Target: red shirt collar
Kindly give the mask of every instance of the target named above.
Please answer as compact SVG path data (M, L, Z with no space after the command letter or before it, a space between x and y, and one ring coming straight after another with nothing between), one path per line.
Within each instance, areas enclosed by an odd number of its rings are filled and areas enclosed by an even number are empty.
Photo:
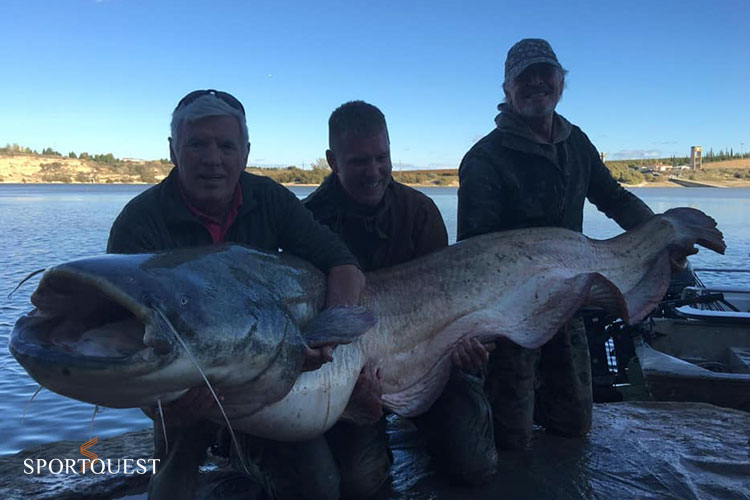
M236 219L239 209L243 201L242 191L238 182L233 195L233 198L226 217L222 220L214 216L206 214L196 207L192 205L185 195L180 183L180 193L189 210L197 217L210 233L213 244L224 242L226 233Z

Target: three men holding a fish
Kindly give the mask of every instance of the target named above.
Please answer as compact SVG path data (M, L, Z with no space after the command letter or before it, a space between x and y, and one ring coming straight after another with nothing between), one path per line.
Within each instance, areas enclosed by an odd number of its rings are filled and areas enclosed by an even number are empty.
M243 106L232 95L207 89L186 95L173 112L170 151L175 168L164 181L128 203L113 225L107 251L132 254L234 241L274 251L280 248L308 260L328 273L327 306L356 303L365 281L361 271L396 265L447 246L447 232L436 206L428 197L391 179L390 141L384 116L376 107L358 100L341 105L330 117L327 159L333 173L305 202L309 213L292 193L269 180L244 173L250 148ZM585 197L627 230L654 215L648 207L614 181L585 134L554 111L562 93L566 74L546 40L525 39L510 48L505 66L505 102L500 105L496 128L467 152L460 169L458 237L462 239L488 232L535 226L557 226L580 231ZM465 484L488 482L497 469L496 449L518 449L528 444L534 420L550 431L569 436L582 436L590 428L592 403L589 359L585 334L580 318L571 322L543 347L532 351L503 341L492 355L476 340L459 342L452 354L454 369L444 393L426 414L416 419L439 466ZM247 436L242 439L254 476L274 498L365 498L375 493L388 479L391 462L379 400L379 374L367 366L351 399L350 421L340 421L325 435L304 443L280 443ZM149 486L149 498L191 498L195 492L198 467L216 438L217 426L199 418L213 403L203 389L195 389L166 409L166 430L155 418L155 448L162 467ZM332 359L333 345L307 351L306 368L313 369ZM484 387L480 373L490 357Z

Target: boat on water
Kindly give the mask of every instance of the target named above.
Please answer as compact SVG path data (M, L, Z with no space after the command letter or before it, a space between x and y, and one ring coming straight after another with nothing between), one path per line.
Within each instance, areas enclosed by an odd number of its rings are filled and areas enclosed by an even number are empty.
M634 339L635 351L648 392L652 399L668 401L693 401L711 403L716 405L750 411L750 288L690 286L683 289L680 299L662 307L663 317L654 317L645 333Z
M589 331L595 399L601 402L625 399L649 399L661 401L682 401L703 402L750 412L750 287L710 287L703 284L697 274L702 269L690 270L673 282L665 298L647 320L635 326L624 325L620 320L611 323L596 317ZM750 273L744 270L732 270L731 272ZM602 325L596 328L597 321Z

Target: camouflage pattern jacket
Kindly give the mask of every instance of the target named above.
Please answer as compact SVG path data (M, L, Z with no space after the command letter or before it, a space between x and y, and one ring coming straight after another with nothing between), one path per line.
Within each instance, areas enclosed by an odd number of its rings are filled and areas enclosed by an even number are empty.
M242 202L235 220L226 233L225 241L247 245L268 251L277 251L281 249L309 261L320 269L327 272L331 267L346 264L358 264L343 242L327 228L317 223L292 192L270 179L243 172L238 180L242 193ZM208 230L198 217L190 211L181 195L175 167L166 179L137 196L124 207L112 226L107 247L107 253L132 253L151 252L212 244L212 238Z
M365 207L354 202L345 194L335 175L330 175L303 203L312 212L316 220L329 227L341 237L358 260L363 270L367 271L396 265L445 247L448 243L447 232L439 210L430 198L418 191L391 179L381 202L376 207Z
M528 227L553 226L582 231L584 201L587 197L597 208L625 229L632 228L652 216L653 212L637 197L620 186L603 163L595 147L581 130L556 113L554 115L554 140L552 144L539 143L523 119L509 110L507 104L500 104L501 113L496 118L497 127L473 146L462 160L459 172L460 186L458 196L458 240L490 232Z

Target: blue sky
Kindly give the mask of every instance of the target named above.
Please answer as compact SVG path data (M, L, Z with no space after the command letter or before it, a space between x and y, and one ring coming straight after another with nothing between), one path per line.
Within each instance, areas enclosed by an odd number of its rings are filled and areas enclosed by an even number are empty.
M491 130L500 99L503 64L508 48L522 37L546 37L568 71L567 88L557 110L584 130L599 149L615 159L688 154L690 145L750 151L750 4L747 0L711 1L470 2L276 1L265 2L121 0L14 0L3 2L0 34L0 144L17 143L37 149L52 147L64 153L85 151L148 159L167 158L170 112L186 92L198 88L216 88L234 93L247 108L251 142L250 164L303 166L324 155L327 142L327 119L334 107L350 99L364 99L382 108L388 120L394 168L455 168L470 145Z

